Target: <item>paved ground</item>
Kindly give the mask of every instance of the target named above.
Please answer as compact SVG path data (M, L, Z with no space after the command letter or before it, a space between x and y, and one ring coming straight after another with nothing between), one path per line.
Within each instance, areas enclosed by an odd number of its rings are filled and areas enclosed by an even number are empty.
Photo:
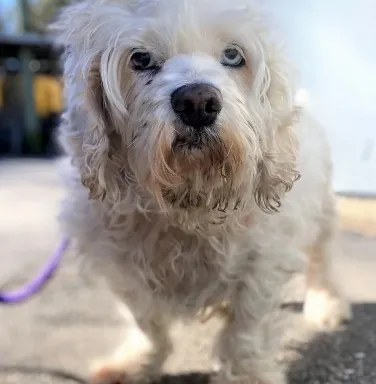
M121 324L114 311L111 295L92 281L87 281L79 274L73 251L65 257L63 266L51 283L41 294L25 305L0 308L0 384L7 384L54 384L79 382L80 377L85 377L90 360L110 351L120 338ZM289 316L292 328L281 356L288 366L290 384L338 384L343 383L376 384L376 239L358 234L346 232L341 235L341 254L336 261L335 266L345 290L354 302L355 319L348 327L333 333L313 333L304 323L299 312L299 305L291 306ZM21 283L35 272L44 261L59 239L54 218L58 211L58 203L62 193L52 163L36 161L4 162L0 163L0 286L10 287ZM195 324L187 330L183 325L178 325L173 331L177 351L167 364L166 371L171 373L192 372L204 372L210 369L209 355L212 339L219 327L215 321L202 325ZM373 202L369 202L340 199L343 226L349 230L360 230L368 234L376 234L375 218L371 217ZM206 383L207 375L165 377L164 383ZM299 279L295 282L300 288L293 299L299 302L303 288ZM354 226L351 219L355 215Z

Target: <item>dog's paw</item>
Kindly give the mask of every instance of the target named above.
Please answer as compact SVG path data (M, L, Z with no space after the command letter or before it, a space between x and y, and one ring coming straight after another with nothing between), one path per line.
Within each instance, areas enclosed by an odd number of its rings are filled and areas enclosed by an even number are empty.
M339 295L335 295L325 290L316 290L310 289L307 294L304 306L304 315L307 321L317 327L333 329L349 321L352 317L351 304L345 299Z
M133 384L133 381L129 379L127 374L119 367L114 366L110 364L104 363L100 365L98 364L92 371L89 377L88 384Z
M153 349L151 342L139 328L135 327L131 327L127 329L125 341L117 348L111 356L93 362L90 371L89 380L89 384L140 384L149 381L145 378L150 376L153 368L151 364L150 359Z
M93 367L89 376L88 384L139 384L140 380L137 379L135 375L130 374L125 368L123 364L114 360L107 360L95 364Z

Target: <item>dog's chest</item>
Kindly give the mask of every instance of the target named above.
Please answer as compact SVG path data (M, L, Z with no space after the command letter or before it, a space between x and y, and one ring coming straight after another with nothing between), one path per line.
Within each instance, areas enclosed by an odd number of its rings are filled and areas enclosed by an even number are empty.
M210 245L208 241L192 235L187 235L177 230L171 228L166 232L162 232L155 237L154 241L143 245L146 258L138 258L133 261L144 277L145 281L152 293L164 300L173 301L186 307L193 307L211 304L215 297L221 296L224 290L224 286L221 281L221 267L222 263L219 255Z

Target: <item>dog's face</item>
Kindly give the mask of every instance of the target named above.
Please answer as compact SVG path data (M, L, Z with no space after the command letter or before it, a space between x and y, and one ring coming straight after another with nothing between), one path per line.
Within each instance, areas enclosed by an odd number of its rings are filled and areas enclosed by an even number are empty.
M58 26L68 47L66 61L66 71L69 108L84 109L87 120L85 126L71 129L68 145L81 170L84 184L89 187L93 198L105 197L119 200L130 185L142 192L147 192L163 210L178 209L235 210L254 195L261 208L273 211L279 205L281 192L291 187L296 178L294 139L290 128L294 112L293 91L288 72L289 66L282 61L281 54L269 41L247 0L134 0L92 1L65 9Z

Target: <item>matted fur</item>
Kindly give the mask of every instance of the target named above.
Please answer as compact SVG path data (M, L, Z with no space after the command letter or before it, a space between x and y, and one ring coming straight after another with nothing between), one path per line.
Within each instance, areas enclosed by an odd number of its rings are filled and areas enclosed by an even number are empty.
M106 361L94 373L92 379L95 383L143 381L157 374L171 350L167 327L175 317L191 318L200 310L227 301L231 315L217 342L215 353L221 364L220 372L214 379L222 384L234 381L252 384L284 384L283 375L274 361L273 353L276 349L275 324L281 286L303 265L305 249L312 248L314 257L310 258L307 315L319 324L336 325L350 316L349 306L339 293L332 280L330 262L336 231L334 201L331 185L331 163L323 132L314 119L295 102L294 71L279 46L274 43L249 0L90 0L65 8L55 26L60 42L66 44L65 73L67 108L61 127L62 142L72 162L67 179L69 190L61 215L64 230L77 241L78 247L99 274L104 276L112 290L131 309L138 327L144 332L144 340L136 349L132 337L122 346L112 360ZM181 86L198 82L210 83L219 89L223 97L223 108L214 127L206 129L199 146L187 147L180 137L195 134L179 122L170 105L171 93ZM139 74L131 68L130 57L133 48L142 48L151 52L159 63L158 70ZM221 65L221 53L230 44L241 45L246 61L245 68L233 69ZM314 307L319 295L321 307Z

